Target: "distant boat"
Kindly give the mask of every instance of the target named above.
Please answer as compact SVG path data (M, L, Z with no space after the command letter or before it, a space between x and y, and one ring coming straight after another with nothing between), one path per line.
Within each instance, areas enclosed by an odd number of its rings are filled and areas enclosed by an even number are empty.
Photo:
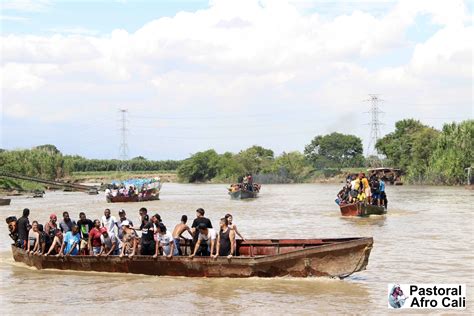
M280 277L284 276L303 277L328 277L345 278L354 273L366 269L373 243L373 238L360 238L320 239L269 239L237 240L236 255L231 258L221 257L214 259L210 257L201 257L175 256L171 258L136 255L132 258L115 256L102 257L81 255L65 257L28 255L24 250L13 245L11 247L14 260L39 269L49 269L125 273L167 276L202 277L232 277L236 278L257 277ZM188 253L190 243L186 242L181 248L184 254Z
M111 203L126 202L141 202L146 201L159 200L159 190L152 189L146 191L142 194L130 196L106 196L106 198L107 202Z
M343 216L363 216L378 215L382 215L387 213L387 209L383 206L379 206L366 204L362 202L356 202L358 203L343 204L339 204L342 217Z
M31 197L36 198L43 198L45 192L43 191L38 190L33 192L33 196Z
M0 198L0 206L3 206L10 205L11 199L4 198Z
M228 193L232 199L246 199L257 198L258 195L260 190L261 186L260 184L253 184L253 190L250 191L250 190L243 188L241 184L234 184L228 189Z
M94 189L90 189L87 193L90 195L95 195L99 194L99 191L97 189L93 188Z

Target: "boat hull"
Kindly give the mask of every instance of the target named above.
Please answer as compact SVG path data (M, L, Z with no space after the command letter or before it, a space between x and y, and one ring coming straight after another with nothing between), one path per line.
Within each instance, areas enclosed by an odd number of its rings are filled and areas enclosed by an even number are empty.
M257 198L259 192L258 191L254 191L238 190L240 191L230 192L229 191L229 195L230 195L232 199L246 199Z
M0 206L3 206L10 205L11 201L11 199L7 199L1 198L0 201Z
M345 239L279 240L262 240L238 241L238 249L242 254L231 258L221 257L214 259L207 257L195 257L179 256L169 259L165 257L154 258L150 256L136 256L132 258L113 256L108 257L82 256L59 257L51 256L46 257L29 255L22 249L12 246L14 260L39 269L50 269L126 273L165 276L206 277L233 277L237 278L254 277L272 277L287 276L300 277L319 276L345 278L353 273L366 269L373 242L373 238L347 238Z
M148 201L159 200L159 193L154 194L156 195L151 195L142 197L136 196L130 197L126 196L106 197L107 202L111 203L130 202L139 202Z
M340 205L340 209L342 217L343 216L360 216L381 215L386 214L387 212L386 208L382 206L368 205L367 205L363 203L352 203L350 204Z

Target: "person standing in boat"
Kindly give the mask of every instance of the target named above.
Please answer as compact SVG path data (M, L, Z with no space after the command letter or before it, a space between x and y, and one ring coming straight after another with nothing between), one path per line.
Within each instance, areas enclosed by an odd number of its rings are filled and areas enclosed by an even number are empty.
M79 216L80 219L76 222L79 227L81 237L80 252L81 254L86 255L92 250L88 247L89 231L94 227L94 223L89 219L87 218L85 213L80 211Z
M108 232L113 233L114 233L114 229L118 222L117 221L115 217L116 216L111 216L111 212L108 208L104 210L104 216L102 216L101 221L101 226L107 228Z
M125 220L126 221L133 227L133 222L126 217L126 213L125 210L121 209L118 214L119 215L119 219L117 223L116 223L118 230L118 232L117 237L121 240L123 237L123 233L122 224Z
M225 215L225 217L228 222L229 228L233 230L237 236L238 235L242 240L246 240L244 238L240 233L237 228L237 227L233 222L233 216L229 213Z
M181 240L181 238L185 239L182 235L186 230L190 235L193 239L193 235L192 231L186 223L187 223L187 219L188 219L186 215L182 215L180 223L176 225L174 229L172 234L175 244L175 245L178 250L178 254L182 256L182 251L180 246Z
M28 245L28 238L29 240L28 232L30 225L28 217L29 217L30 211L27 207L23 211L22 216L18 219L17 223L18 235L19 243L21 248L26 249Z
M140 253L142 255L151 256L155 254L155 246L154 233L155 231L153 222L150 221L143 225L142 229Z
M68 231L65 235L63 243L61 247L60 252L57 256L65 256L74 255L72 256L78 255L79 251L80 239L79 228L75 223L72 227L71 231Z
M371 190L368 179L366 178L365 173L360 173L359 176L361 188L362 191L365 196L365 200L369 205L371 202Z
M198 227L199 234L198 236L198 240L195 246L194 252L190 256L191 258L197 255L204 256L212 256L214 252L216 239L216 233L214 229L207 227L205 223L200 223Z
M75 226L76 224L76 222L70 218L69 214L66 210L64 213L63 211L63 221L61 221L59 225L62 233L64 234L71 230L74 224Z
M195 248L198 240L199 232L198 227L200 224L204 224L207 228L213 228L211 222L208 218L204 217L205 212L203 208L198 208L196 211L196 217L193 222L191 228L193 234L193 240L191 252L194 253L196 249ZM202 252L198 248L198 254Z
M143 207L139 209L139 220L140 224L139 229L142 230L143 226L149 221L149 217L147 213L147 209L144 207Z
M226 217L220 219L220 230L217 236L217 248L214 257L215 259L219 256L223 257L227 256L227 258L231 258L235 251L235 230L231 229L228 221Z
M101 226L101 222L97 219L95 220L94 221L94 226L89 233L88 238L88 246L90 253L90 255L94 255L96 256L100 254L101 250L101 231L100 233Z

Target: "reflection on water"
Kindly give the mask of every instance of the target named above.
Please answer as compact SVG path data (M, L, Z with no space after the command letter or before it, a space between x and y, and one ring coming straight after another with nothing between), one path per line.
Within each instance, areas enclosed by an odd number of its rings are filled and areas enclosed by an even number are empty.
M161 201L127 204L106 204L103 195L91 196L81 193L48 192L43 199L30 199L23 197L13 197L11 205L0 207L1 214L20 216L22 207L30 207L32 215L30 219L46 222L50 213L68 211L76 220L80 211L85 211L90 219L100 218L105 207L110 207L116 216L119 209L124 208L132 220L137 221L139 207L146 206L152 213L159 212L167 226L171 227L178 222L182 214L186 214L192 219L196 208L203 207L216 226L220 217L228 212L233 214L240 231L246 238L292 238L374 236L374 245L367 270L342 281L320 278L229 279L181 278L83 272L40 271L15 263L11 256L6 224L0 225L0 296L0 314L52 313L89 313L105 311L112 313L154 312L201 313L212 310L218 313L277 314L292 313L387 313L386 284L392 282L405 283L413 282L428 283L466 283L469 289L474 284L473 225L472 205L474 192L458 188L428 187L387 187L390 200L388 215L363 218L341 217L333 198L339 185L265 185L259 199L252 201L233 201L226 195L226 185L196 185L164 184ZM468 291L468 302L473 300L472 291Z

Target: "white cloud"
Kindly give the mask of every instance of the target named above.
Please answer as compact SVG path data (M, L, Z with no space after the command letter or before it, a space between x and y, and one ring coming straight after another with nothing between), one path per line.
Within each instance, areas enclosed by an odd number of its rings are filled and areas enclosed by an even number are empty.
M119 106L147 114L230 111L246 113L274 111L279 108L290 108L304 115L310 109L324 117L364 111L361 101L369 93L378 92L396 104L401 97L419 102L457 104L464 110L472 99L472 28L467 21L470 17L462 1L403 1L391 4L392 9L382 16L358 9L332 18L315 13L307 14L300 7L286 1L264 0L260 1L213 1L208 9L194 12L181 12L171 18L163 18L151 21L132 34L119 28L104 36L84 28L53 30L56 34L50 36L10 35L2 37L2 90L5 107L13 103L4 114L15 117L22 113L19 104L56 114L50 120L64 120L90 115L84 109L90 106L96 115L102 115ZM407 39L407 32L419 15L428 15L440 28L426 40L416 43ZM417 110L401 103L396 110L400 115L417 114ZM409 51L408 56L393 63L393 53L400 50ZM422 112L440 110L430 106L419 108ZM374 59L379 63L371 68L366 65ZM288 122L294 128L299 128L298 122Z
M3 11L4 10L24 11L35 12L45 11L52 3L50 0L4 0L6 1L2 1L1 7Z
M1 15L0 16L0 20L5 21L25 22L29 20L28 18L19 16Z

